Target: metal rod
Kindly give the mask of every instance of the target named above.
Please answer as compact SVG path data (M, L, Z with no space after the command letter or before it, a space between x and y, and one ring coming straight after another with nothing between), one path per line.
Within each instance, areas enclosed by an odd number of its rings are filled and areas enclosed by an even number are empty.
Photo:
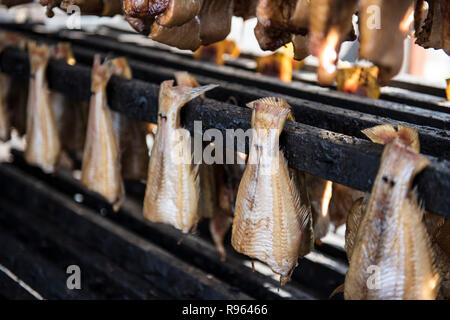
M354 188L365 191L370 190L378 169L381 152L383 147L360 139L309 126L296 122L287 121L280 142L291 167ZM157 115L159 86L138 80L129 80L113 76L108 85L108 100L112 109L142 121L156 122ZM226 139L227 129L241 129L245 130L250 128L251 110L209 99L195 99L182 109L182 123L194 135L194 121L201 121L203 132L211 128L218 128ZM420 194L428 210L434 213L450 217L450 181L450 162L430 157L431 163L416 179ZM90 95L90 68L82 66L70 66L60 61L50 60L47 74L50 88L62 92L75 99L88 100ZM0 57L0 67L6 73L22 76L28 76L28 59L25 52L15 49L6 49ZM238 145L233 146L237 151L248 152L248 142L243 149Z

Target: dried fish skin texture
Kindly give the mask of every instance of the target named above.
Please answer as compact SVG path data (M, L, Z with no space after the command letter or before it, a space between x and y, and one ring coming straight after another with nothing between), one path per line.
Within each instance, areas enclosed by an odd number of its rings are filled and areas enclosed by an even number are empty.
M422 221L422 212L416 201L415 195L410 189L414 176L429 164L429 160L401 142L399 138L395 138L385 146L377 176L354 242L349 269L346 277L344 294L346 299L435 299L438 287L438 275L433 264L433 255L427 233ZM377 285L371 287L369 278L372 274L371 267L377 272Z
M29 88L27 112L26 146L24 154L25 159L28 163L39 167L45 172L50 173L54 171L60 153L61 147L57 126L52 109L50 105L48 91L48 86L45 74L50 54L49 49L46 45L38 46L34 42L29 42L29 53L31 77L29 84Z
M235 215L232 230L232 244L235 250L252 258L260 260L267 264L273 271L281 276L281 283L285 284L290 278L291 273L297 264L305 226L310 218L310 209L301 203L299 191L291 178L284 156L278 149L278 139L286 119L290 113L290 107L284 100L276 98L264 98L253 102L247 105L253 109L252 118L252 128L254 129L248 162L239 187L236 202Z
M184 86L173 87L173 80L161 83L159 95L159 106L158 127L150 158L146 191L144 202L144 217L153 222L159 222L169 224L185 233L190 232L196 225L199 220L199 216L197 212L199 193L199 184L197 170L192 163L190 148L190 132L180 127L180 110L187 102L217 86L211 85L195 88Z
M110 111L107 104L106 87L111 75L112 71L111 65L107 62L100 66L99 56L95 56L94 65L92 72L92 83L91 90L93 93L91 97L86 139L83 157L81 181L85 187L100 194L109 202L113 205L114 210L118 210L124 197L124 188L121 173L120 156L118 140L114 130Z

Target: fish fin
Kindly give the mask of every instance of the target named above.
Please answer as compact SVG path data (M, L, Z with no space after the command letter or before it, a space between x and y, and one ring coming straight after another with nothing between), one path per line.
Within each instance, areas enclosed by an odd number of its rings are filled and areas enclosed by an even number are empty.
M174 80L167 80L161 83L159 94L159 101L173 101L173 103L177 108L181 108L183 106L188 102L201 95L207 91L212 90L220 85L212 84L194 88L187 86L173 86Z
M253 101L245 105L250 108L256 112L252 112L252 128L255 128L256 114L258 111L269 114L273 117L284 117L282 122L276 123L280 134L284 126L284 122L291 112L291 108L285 99L280 98L276 97L265 97ZM263 124L267 129L274 128L274 121L262 120L264 124Z
M309 253L313 251L314 247L314 235L313 226L310 207L303 205L301 209L301 229L303 232L303 234L299 251L299 256L302 257L306 256Z
M112 73L115 75L124 77L128 79L132 79L132 72L127 60L125 57L120 57L110 60L110 61L112 68Z
M372 142L380 144L386 144L397 137L398 136L396 131L394 127L390 124L383 124L385 125L380 125L362 130L362 133L366 135Z
M420 148L419 135L417 130L412 128L400 125L398 125L398 135L399 139L414 150L419 153L420 152Z
M109 62L101 63L101 57L98 53L94 57L94 61L92 70L91 91L93 92L97 92L106 86L112 74L112 70L111 63Z
M417 152L420 152L420 148L419 135L417 130L412 128L401 125L398 125L398 130L396 131L394 127L390 124L385 124L370 128L362 130L362 131L372 142L382 144L384 145L396 138L398 138L405 144L410 147Z
M37 45L35 41L32 41L28 42L28 48L30 63L30 70L31 74L34 74L41 67L47 68L46 67L46 66L50 57L50 48L46 45Z
M200 86L196 79L191 75L187 72L184 71L174 72L175 79L178 86L186 86L194 88L194 87L198 87Z
M253 101L245 105L248 107L252 109L263 109L269 111L267 112L276 113L281 113L282 111L287 112L285 111L286 109L289 113L291 111L291 107L290 106L286 101L286 100L281 98L275 97L265 97Z
M345 287L345 283L343 283L333 290L334 291L330 294L329 299L330 299L337 294L344 292Z
M287 119L287 120L295 122L295 118L292 113L292 112L288 114Z

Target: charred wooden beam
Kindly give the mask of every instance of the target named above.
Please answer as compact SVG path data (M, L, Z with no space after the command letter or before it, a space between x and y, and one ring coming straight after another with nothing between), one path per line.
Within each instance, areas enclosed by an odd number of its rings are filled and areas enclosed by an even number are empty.
M58 226L62 232L96 250L129 272L144 278L160 290L170 293L172 297L180 299L251 299L248 295L237 292L229 285L184 262L158 247L124 228L102 217L97 213L80 205L57 190L34 178L24 174L9 164L0 164L0 175L2 182L0 186L0 193L14 203L23 205L24 210L30 210ZM7 247L14 251L4 253L15 260L14 246ZM26 196L27 202L23 201ZM67 285L64 280L63 285Z
M365 191L370 190L378 169L382 146L360 139L299 123L287 121L280 142L291 167L354 188ZM203 134L207 129L216 128L220 130L225 140L230 133L227 129L241 129L246 130L250 128L251 110L209 99L197 98L182 109L182 123L194 135L194 121L201 121ZM142 121L156 122L157 115L159 86L138 80L129 80L113 76L108 86L108 100L112 109ZM450 161L429 157L432 164L417 176L416 181L426 208L434 213L450 217L450 197L446 196L450 193ZM82 66L69 66L63 62L51 60L48 69L49 87L74 98L88 100L90 93L90 68ZM0 68L6 73L27 77L28 60L24 52L16 49L5 49L0 58ZM235 151L248 152L248 140L244 146L234 145Z
M110 261L104 256L96 252L89 247L73 239L65 233L48 223L32 210L25 210L3 198L0 202L0 225L13 231L15 238L27 244L27 248L34 250L53 263L64 272L69 265L78 265L82 272L82 290L87 290L94 293L96 299L158 299L171 298L167 293L155 290L154 285L126 271Z

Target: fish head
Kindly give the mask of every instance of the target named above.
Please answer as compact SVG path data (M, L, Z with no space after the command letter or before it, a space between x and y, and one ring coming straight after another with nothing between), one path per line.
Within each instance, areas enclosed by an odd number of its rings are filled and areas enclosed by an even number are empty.
M125 57L121 57L111 60L111 62L113 75L120 76L130 79L132 78L132 73L128 63Z

